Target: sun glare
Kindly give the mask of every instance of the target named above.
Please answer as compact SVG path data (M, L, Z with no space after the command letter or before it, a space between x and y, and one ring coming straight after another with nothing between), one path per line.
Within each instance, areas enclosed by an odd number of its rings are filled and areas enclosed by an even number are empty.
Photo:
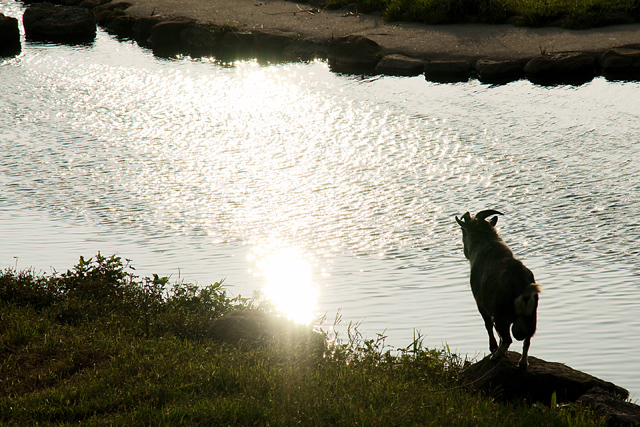
M317 288L313 283L310 263L301 256L298 250L291 248L285 248L272 251L260 251L262 255L257 255L257 266L265 280L263 291L265 296L275 304L277 310L296 322L304 324L311 324L316 314L316 305L319 292Z

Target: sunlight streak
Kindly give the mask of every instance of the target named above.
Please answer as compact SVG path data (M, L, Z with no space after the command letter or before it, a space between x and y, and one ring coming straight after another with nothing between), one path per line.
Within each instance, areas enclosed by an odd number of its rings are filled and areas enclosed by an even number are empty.
M294 248L287 247L270 251L264 249L256 251L257 266L265 281L263 288L264 295L275 304L277 310L296 322L303 324L310 324L316 316L319 291L313 282L310 263Z

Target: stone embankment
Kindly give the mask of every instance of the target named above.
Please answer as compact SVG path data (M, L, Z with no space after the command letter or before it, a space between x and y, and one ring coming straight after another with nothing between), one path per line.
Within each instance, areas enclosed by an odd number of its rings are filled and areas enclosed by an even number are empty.
M65 0L65 6L42 3L32 4L25 13L23 20L26 35L29 39L71 42L87 42L95 38L95 23L118 37L133 39L162 56L181 54L196 56L213 56L224 61L251 58L267 61L306 61L318 58L327 60L335 72L379 74L406 76L424 75L428 80L444 82L460 82L475 77L486 83L504 83L523 78L542 84L568 83L581 84L600 74L612 79L640 80L640 35L636 43L609 47L601 51L581 51L547 52L541 46L539 55L515 58L471 56L467 58L451 58L408 56L405 49L383 46L374 40L380 35L347 34L337 37L328 37L325 30L321 36L306 36L297 32L264 26L250 30L234 24L215 24L185 16L155 14L153 9L148 16L130 12L132 3L121 1L106 3L102 0ZM451 49L461 49L458 44Z

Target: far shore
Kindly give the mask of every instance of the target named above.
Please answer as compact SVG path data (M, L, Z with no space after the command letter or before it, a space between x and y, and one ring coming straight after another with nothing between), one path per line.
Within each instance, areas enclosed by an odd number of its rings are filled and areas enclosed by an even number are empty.
M308 5L281 0L128 0L132 5L126 12L138 17L157 15L191 18L200 23L211 23L219 25L233 25L243 30L281 30L299 33L303 38L311 38L323 41L351 34L364 36L378 43L385 54L398 53L426 60L453 60L462 59L472 61L483 59L501 60L506 59L524 60L538 56L542 53L569 52L583 52L591 54L599 54L614 47L640 43L640 24L627 24L583 30L570 30L554 27L537 28L519 27L507 24L501 25L477 24L443 25L438 26L399 22L386 22L379 16L353 13L343 10L332 11L320 10Z

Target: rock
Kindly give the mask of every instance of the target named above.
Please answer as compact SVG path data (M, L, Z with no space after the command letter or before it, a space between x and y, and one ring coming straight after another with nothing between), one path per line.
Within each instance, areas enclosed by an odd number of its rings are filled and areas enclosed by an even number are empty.
M328 43L327 54L329 64L332 70L336 72L357 73L369 73L374 72L376 66L381 56L381 47L374 41L365 37L357 35L350 35L333 39Z
M18 54L21 49L19 28L17 19L12 17L8 17L1 13L0 14L0 56L12 56Z
M150 30L150 35L147 41L153 49L155 53L162 55L168 54L172 54L184 51L184 44L182 40L181 33L191 26L195 25L195 22L190 19L184 18L182 19L175 19L166 21L162 21L154 25Z
M94 40L96 33L96 23L93 14L88 10L84 8L71 6L57 6L50 3L39 3L28 7L24 13L23 20L26 36L31 39L64 42L84 42Z
M519 61L513 60L491 60L483 59L477 61L475 65L475 70L478 75L480 81L488 83L505 83L520 79L524 74L522 65Z
M600 57L599 64L605 75L610 78L633 79L640 79L640 45L633 45L614 48L607 51Z
M133 5L130 3L125 1L105 2L105 0L100 0L101 5L97 6L92 10L96 14L106 10L114 11L120 14Z
M131 16L125 15L119 15L114 17L108 25L106 29L109 33L114 34L120 37L127 38L131 38L133 35L133 26L137 20Z
M101 10L97 12L94 11L96 23L103 28L107 28L113 20L117 18L118 14L111 10Z
M222 38L221 50L220 55L221 59L228 61L251 58L254 54L254 37L252 33L244 31L227 31Z
M425 77L429 80L439 82L461 82L468 81L471 73L471 64L465 60L453 60L449 61L430 61L425 63L424 68Z
M57 3L66 6L79 6L82 1L83 0L62 0L61 3Z
M243 311L237 310L226 314L212 322L208 334L214 341L233 345L237 345L244 342L248 342L252 343L264 339L273 333L268 318L265 313L250 311Z
M593 406L597 414L606 418L608 426L640 426L640 406L628 402L598 387L594 387L580 397L577 401L581 403Z
M255 50L259 57L276 58L283 58L285 49L296 40L300 39L300 35L297 33L278 30L252 30Z
M294 41L283 49L283 57L288 60L301 61L309 61L317 59L326 59L327 55L327 42L322 40L311 38L308 38Z
M88 9L93 9L102 5L103 5L109 1L107 0L82 0L84 1L80 2L78 6L81 7Z
M252 347L276 343L282 345L303 345L321 357L326 345L324 337L307 326L298 325L287 319L252 310L234 310L211 322L208 333L209 338L219 343L243 347Z
M215 31L211 26L195 24L194 25L190 25L183 29L180 34L180 39L184 47L185 52L196 56L211 55L216 51L219 50L220 44L220 34Z
M543 84L554 84L558 83L579 84L589 81L594 78L596 61L593 57L585 53L579 52L565 52L567 53L546 54L532 59L525 65L524 70L527 77L532 81Z
M2 45L15 43L20 41L20 36L18 22L17 18L5 16L4 14L0 13L0 42Z
M151 29L157 24L163 21L163 18L159 16L148 16L136 19L132 27L132 37L139 43L143 45L147 45L148 44L147 40L151 37Z
M21 2L25 5L30 5L34 4L47 2L47 0L24 0ZM57 0L53 0L55 1L48 1L48 2L53 4L62 5L62 2Z
M419 59L413 58L400 54L389 54L391 55L386 55L376 64L375 72L387 75L406 76L415 76L421 74L424 69L425 62Z
M131 6L131 3L125 2L114 2L112 3L104 4L96 7L92 9L96 19L97 24L104 28L108 28L115 19L121 16L125 15L124 11Z
M583 395L595 387L605 390L624 399L628 398L628 391L612 383L604 381L588 374L575 370L563 364L545 361L534 357L528 356L529 365L527 370L520 369L517 365L520 355L514 352L508 352L504 358L498 362L491 361L489 356L465 369L463 374L467 379L471 380L474 387L501 399L514 401L525 400L532 402L541 402L548 405L554 392L558 403L574 402Z

